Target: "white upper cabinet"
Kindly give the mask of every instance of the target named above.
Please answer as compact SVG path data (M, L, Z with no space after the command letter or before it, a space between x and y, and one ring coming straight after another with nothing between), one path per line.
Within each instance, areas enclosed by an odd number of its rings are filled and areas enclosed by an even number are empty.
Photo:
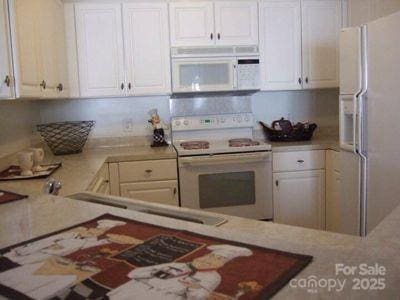
M262 88L268 90L294 90L302 88L302 67L301 44L301 7L300 0L290 0L286 1L266 1L262 4L261 13L260 33L261 65L262 82L263 84Z
M16 64L15 76L16 88L18 97L27 98L55 98L66 96L65 92L63 88L67 83L64 74L66 70L64 47L64 8L63 3L59 0L34 0L28 1L20 0L16 0L12 2L11 10L13 15L12 21L14 48L15 66Z
M15 33L14 38L16 46L17 67L16 74L16 79L17 97L41 97L41 84L43 80L41 75L40 60L40 47L39 42L41 41L37 37L38 28L37 19L39 8L39 0L26 1L24 0L13 0Z
M80 87L80 92L82 97L108 96L118 96L125 95L125 84L122 25L121 4L106 4L102 3L90 4L82 4L75 5L77 40L77 48L79 69Z
M141 3L130 3L123 5L123 11L125 55L127 87L130 95L170 93L171 88L170 75L169 50L168 21L168 9L166 3L151 3L147 4Z
M337 0L302 0L302 32L303 54L303 87L308 88L325 88L338 87L339 83L339 69L338 54L339 32L341 25L341 15L340 2Z
M6 0L0 0L0 99L5 98L13 98L13 82L11 56L11 48L8 21L8 8Z
M207 46L214 45L215 41L214 24L214 15L213 2L172 2L169 5L170 13L171 46L177 47L178 46Z
M46 9L40 9L41 18L38 19L39 25L39 31L38 35L40 39L39 49L40 53L39 57L40 59L42 83L42 96L44 97L53 98L58 97L60 85L60 80L62 64L58 61L63 59L60 48L59 47L61 42L59 38L64 36L62 26L63 22L59 22L60 16L63 17L63 5L61 1L57 0L39 0L39 7L46 7Z
M258 6L257 2L241 1L219 1L215 3L215 20L216 42L219 45L258 45Z
M242 45L258 45L258 5L256 1L219 1L213 2L171 2L170 5L171 46L175 47L184 46Z

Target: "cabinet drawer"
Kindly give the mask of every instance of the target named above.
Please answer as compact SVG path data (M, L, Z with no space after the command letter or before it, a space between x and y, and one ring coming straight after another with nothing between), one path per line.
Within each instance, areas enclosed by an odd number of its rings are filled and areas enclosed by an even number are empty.
M146 201L156 203L166 204L170 205L179 206L178 193L178 184L177 180L173 180L169 181L145 182L128 183L120 184L121 196L124 197Z
M315 150L311 151L301 151L291 152L273 153L273 172L295 171L312 170L321 169L325 169L325 150Z
M119 163L119 172L120 182L127 182L150 181L160 180L177 179L177 168L175 159L170 159L168 160L161 160L143 161L127 162Z

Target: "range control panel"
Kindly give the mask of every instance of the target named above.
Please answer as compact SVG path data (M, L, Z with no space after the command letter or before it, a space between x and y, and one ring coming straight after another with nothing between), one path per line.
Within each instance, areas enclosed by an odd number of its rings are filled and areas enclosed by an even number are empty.
M172 119L172 130L175 131L202 130L213 129L232 128L236 128L253 127L254 123L253 115L250 113L241 113L239 114L211 115L207 116L198 116L180 117L176 117Z

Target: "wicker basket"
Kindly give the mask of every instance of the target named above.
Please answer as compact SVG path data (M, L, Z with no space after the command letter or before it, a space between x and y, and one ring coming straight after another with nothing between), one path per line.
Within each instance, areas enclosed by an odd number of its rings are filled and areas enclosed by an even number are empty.
M51 150L53 154L58 155L73 154L82 152L82 150L87 140L89 134L91 130L95 123L95 121L77 121L73 122L61 122L57 123L41 124L37 125L37 129L40 134Z

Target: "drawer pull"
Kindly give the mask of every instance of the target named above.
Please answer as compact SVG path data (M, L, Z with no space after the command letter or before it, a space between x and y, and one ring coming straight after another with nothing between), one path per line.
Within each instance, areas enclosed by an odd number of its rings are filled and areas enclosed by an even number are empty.
M304 160L297 160L297 162L301 164L304 163Z
M153 170L149 169L148 169L144 171L148 174L149 174L153 172Z

